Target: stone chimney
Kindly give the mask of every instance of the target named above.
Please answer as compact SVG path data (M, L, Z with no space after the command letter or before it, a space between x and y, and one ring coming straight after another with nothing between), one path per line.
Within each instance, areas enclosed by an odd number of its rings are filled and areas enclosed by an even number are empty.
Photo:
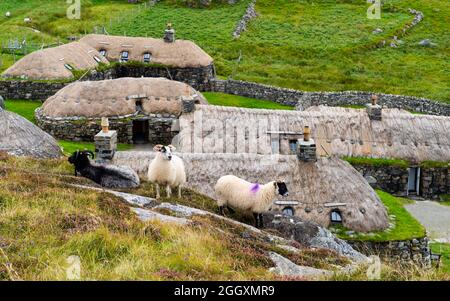
M115 153L117 149L117 132L113 130L109 130L109 122L108 118L103 117L101 123L102 130L94 137L95 146L96 162L99 163L106 163L113 159Z
M379 104L378 106L378 96L376 95L372 95L371 99L371 103L367 104L366 106L366 110L370 120L374 120L381 121L382 119L382 108Z
M168 43L172 43L175 42L175 31L172 27L172 24L170 23L168 23L164 35L164 41Z
M298 141L297 152L297 156L298 160L306 162L313 162L317 161L316 149L316 145L314 141L311 137L311 131L308 125L304 127L303 135L303 139L299 139Z

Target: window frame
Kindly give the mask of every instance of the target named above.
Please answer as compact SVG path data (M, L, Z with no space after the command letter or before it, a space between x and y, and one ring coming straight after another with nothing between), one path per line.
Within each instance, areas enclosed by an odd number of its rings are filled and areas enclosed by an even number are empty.
M107 50L103 48L98 51L100 55L103 55L101 56L106 57L107 53Z
M128 62L129 60L129 51L125 50L123 51L121 51L120 54L120 62ZM126 54L126 56L124 59L124 54Z
M145 52L143 55L143 62L146 63L150 63L152 59L152 54L149 52ZM148 55L148 58L145 57Z
M343 222L342 212L338 209L333 209L330 213L330 222L334 224L342 224ZM335 218L334 214L337 214L338 219Z

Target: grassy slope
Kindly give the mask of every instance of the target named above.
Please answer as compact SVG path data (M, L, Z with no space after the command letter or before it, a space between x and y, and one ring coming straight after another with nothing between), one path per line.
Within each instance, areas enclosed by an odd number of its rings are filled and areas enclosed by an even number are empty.
M391 218L390 222L394 224L394 228L383 231L373 232L368 234L358 233L354 234L354 237L351 237L345 233L346 229L337 229L338 236L345 239L369 241L387 241L404 240L424 237L426 233L424 227L402 206L411 201L402 198L398 198L380 190L376 190L378 195L387 209L390 216L395 214L395 219Z
M0 159L0 251L0 279L49 280L66 280L66 259L73 254L81 258L81 275L83 280L147 279L152 280L263 280L280 279L267 271L273 264L268 258L267 251L275 251L286 256L298 264L323 268L334 268L330 265L346 265L348 261L328 251L306 249L294 254L270 244L257 237L247 239L241 238L245 228L206 217L197 217L193 225L181 226L152 222L144 223L139 221L122 201L108 194L70 187L67 183L93 184L85 179L72 177L72 167L64 160L38 160L8 157L5 162ZM191 191L184 191L184 202L193 205L209 200ZM151 184L145 184L145 188L153 191ZM164 200L174 202L178 199Z
M4 0L0 5L0 12L11 10L14 17L7 19L0 13L0 40L26 36L33 41L54 42L61 38L91 30L93 26L103 24L111 34L160 37L167 21L174 23L179 38L194 40L214 57L219 75L305 90L366 90L420 96L450 102L449 73L449 43L447 28L450 13L446 0L386 0L386 7L392 4L401 10L395 11L384 9L381 20L367 20L366 15L367 4L363 1L349 0L325 1L289 0L275 3L270 0L259 0L256 7L261 16L251 23L247 32L237 41L232 40L231 34L236 23L242 15L249 0L244 0L233 6L215 6L209 9L193 9L175 6L163 1L151 9L140 13L130 13L134 6L118 0L99 0L83 1L82 19L74 21L65 18L66 5L62 2L29 0L24 1ZM397 48L372 49L368 47L383 38L391 36L401 27L412 20L412 16L405 11L410 7L423 11L425 15L424 21L403 38L404 44ZM43 33L36 33L23 26L23 16L32 16L34 24ZM424 48L417 45L418 41L429 38L438 45L432 48ZM379 27L385 31L379 35L372 35L372 30ZM10 65L12 57L5 55L3 60ZM236 60L242 53L241 64L237 65ZM109 26L110 17L114 22Z
M30 121L36 123L34 112L42 103L38 101L20 100L6 100L5 105L6 109L24 117ZM94 143L90 142L80 142L59 140L58 144L62 147L65 154L70 154L77 150L81 150L85 149L93 151L95 150ZM132 148L132 146L128 144L118 143L118 150L128 150Z
M450 275L450 244L446 243L431 243L431 248L434 253L437 253L442 255L441 260L441 269L445 272Z
M228 94L211 92L203 92L202 94L206 97L209 103L213 105L225 106L229 106L249 108L271 109L288 110L293 110L295 107L280 104L269 101L256 99Z
M216 7L206 10L197 10L161 3L151 10L143 13L134 19L114 26L111 31L116 34L121 34L125 30L128 34L136 36L160 36L165 23L169 21L174 23L179 38L190 39L195 41L214 57L219 75L289 87L306 90L366 90L422 96L450 102L448 82L450 79L445 70L449 69L448 56L448 39L446 33L449 9L444 0L420 1L408 1L396 0L386 1L404 9L396 12L383 11L381 20L366 20L367 5L363 2L347 0L337 1L286 1L274 3L269 0L259 0L256 7L261 16L251 23L247 32L238 41L233 41L230 35L245 6L245 2L233 7ZM365 49L383 38L391 36L401 27L412 20L412 16L407 13L405 9L410 7L423 10L426 16L424 21L407 36L403 38L404 44L398 48ZM423 38L431 38L439 46L432 48L423 48L416 45ZM385 31L380 35L372 35L372 29L382 27ZM237 67L236 60L242 52L242 62Z

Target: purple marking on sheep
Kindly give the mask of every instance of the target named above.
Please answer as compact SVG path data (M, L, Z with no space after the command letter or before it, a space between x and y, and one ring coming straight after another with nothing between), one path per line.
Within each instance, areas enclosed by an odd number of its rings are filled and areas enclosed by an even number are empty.
M256 193L258 192L260 188L260 184L255 183L255 184L252 185L250 190L252 193Z

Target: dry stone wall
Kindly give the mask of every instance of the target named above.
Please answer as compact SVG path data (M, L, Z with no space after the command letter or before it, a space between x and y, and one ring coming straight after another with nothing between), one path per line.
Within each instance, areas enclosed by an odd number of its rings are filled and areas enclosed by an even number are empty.
M133 115L127 116L109 118L110 130L116 130L118 142L132 144L133 142L133 120L148 120L149 126L149 143L170 143L177 132L172 131L172 125L178 118L178 116L167 114L151 114L147 116L137 116ZM59 139L74 141L94 141L94 137L101 129L101 118L70 117L64 118L50 118L42 115L41 111L39 108L36 112L36 119L39 127L56 138Z
M408 180L408 169L403 167L393 166L382 166L364 165L353 165L365 178L370 176L376 179L375 187L379 188L392 194L401 195L406 195ZM440 167L442 168L421 168L420 177L419 195L428 199L438 199L440 195L449 193L450 189L450 168Z
M360 91L328 92L308 92L243 81L233 80L222 80L216 79L211 82L211 91L218 92L271 101L286 105L296 106L297 110L303 110L311 106L323 105L334 106L357 105L364 105L371 102L371 98L374 94L378 95L378 104L392 108L396 108L419 112L427 114L450 116L450 105L432 100L410 96L377 93Z

